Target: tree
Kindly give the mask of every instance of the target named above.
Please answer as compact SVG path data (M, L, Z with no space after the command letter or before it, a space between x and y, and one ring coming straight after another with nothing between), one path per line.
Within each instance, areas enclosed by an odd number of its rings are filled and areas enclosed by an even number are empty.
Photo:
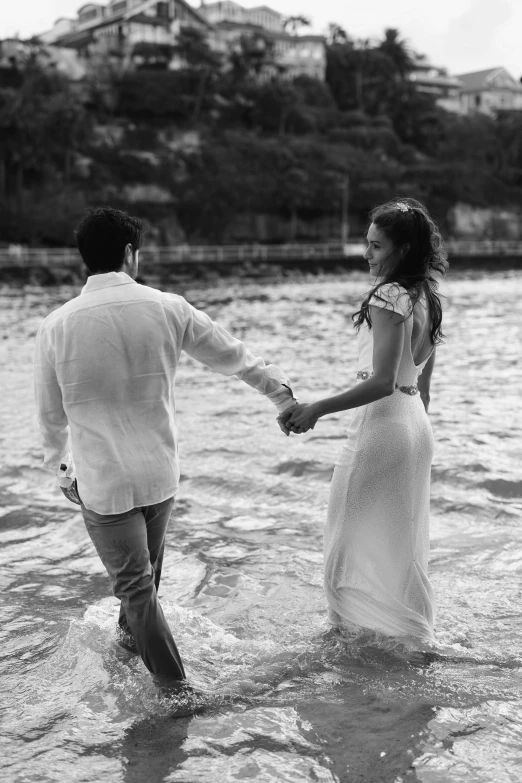
M25 187L31 182L37 184L47 181L61 179L67 182L70 176L72 156L89 133L89 122L80 99L70 82L50 65L45 48L31 40L27 45L24 58L16 64L20 84L16 87L0 88L0 197L20 218L23 212L23 197Z
M175 49L176 53L189 70L196 73L198 85L193 108L193 121L197 122L200 116L205 96L215 80L220 71L222 64L221 56L211 49L203 32L197 28L187 27L181 27Z
M385 32L384 40L376 47L387 57L395 72L401 79L405 79L407 75L413 68L413 60L407 42L400 38L400 34L398 30L389 27Z
M327 48L327 66L326 79L339 106L344 111L358 109L370 114L385 114L392 110L393 106L401 102L402 91L408 91L410 86L407 76L414 65L406 43L401 39L398 30L386 29L384 39L379 43L367 39L354 41L344 38L344 31L340 32L332 26L330 38L331 42Z
M214 69L220 68L221 62L221 57L209 45L205 34L197 28L182 26L179 32L174 51L179 57L181 64L190 68L199 69L207 67Z
M335 23L331 23L328 25L327 38L327 42L328 46L341 45L349 43L350 39L346 32L342 27Z
M311 21L308 17L301 15L295 15L286 17L283 22L283 29L291 35L297 35L299 30L304 27L308 27L311 25Z
M258 80L263 74L274 75L280 72L280 67L276 61L273 41L261 33L256 33L241 35L231 48L229 56L229 62L233 80L235 84Z
M368 40L361 40L353 41L349 40L343 43L335 43L327 47L327 59L326 80L339 107L344 111L356 109L371 113L383 113L383 102L387 94L387 86L391 79L389 63L387 56Z
M274 132L282 136L288 132L293 133L306 133L315 129L314 119L307 115L306 108L302 101L301 92L291 83L279 81L274 81L256 86L249 94L254 104L252 111L253 126L265 131Z

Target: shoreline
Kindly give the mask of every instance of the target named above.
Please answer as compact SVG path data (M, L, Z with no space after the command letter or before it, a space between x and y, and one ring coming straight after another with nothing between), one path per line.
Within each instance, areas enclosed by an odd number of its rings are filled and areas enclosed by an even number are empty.
M196 281L208 281L231 277L255 280L282 279L307 275L336 275L365 272L368 268L362 257L339 259L312 259L308 258L254 263L250 261L178 262L167 264L157 264L145 257L139 261L141 271L138 282L157 287L168 284ZM79 258L75 264L60 265L59 260L47 265L33 264L1 264L0 269L0 284L10 287L18 287L29 285L48 287L59 285L84 284L88 277L87 270ZM492 272L522 269L522 257L463 256L457 257L449 255L450 270Z
M291 244L267 245L251 244L222 246L202 245L197 246L181 245L166 247L144 246L140 252L140 267L143 271L142 277L158 286L175 282L236 276L255 279L282 278L297 274L336 274L366 270L367 266L363 258L365 243L361 238L344 243ZM28 284L47 286L84 282L87 278L87 271L76 248L38 248L12 246L0 249L0 281L11 285ZM445 244L450 267L461 269L501 270L522 268L522 242L510 240L447 240Z

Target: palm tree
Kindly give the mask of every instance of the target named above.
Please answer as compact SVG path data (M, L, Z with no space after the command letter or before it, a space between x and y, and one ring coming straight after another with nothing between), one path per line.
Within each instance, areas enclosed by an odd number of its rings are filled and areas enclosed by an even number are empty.
M237 82L248 80L256 80L264 73L279 70L275 58L273 41L261 33L256 33L242 35L235 43L230 50L229 59L234 77Z
M335 23L330 23L328 26L327 38L327 42L329 46L336 45L342 45L348 43L350 39L349 38L345 30L339 25Z
M386 55L392 64L397 74L401 79L405 79L406 75L413 69L413 59L407 41L401 39L398 29L388 28L385 32L384 40L378 46L379 51Z
M198 75L198 87L192 115L193 121L197 121L200 115L204 99L211 85L213 79L219 74L222 63L220 55L211 49L204 34L199 30L195 28L182 27L180 31L174 51L187 68Z
M311 25L311 21L308 17L301 15L297 15L291 16L285 18L283 22L283 29L291 35L297 35L300 28L304 27L308 27Z

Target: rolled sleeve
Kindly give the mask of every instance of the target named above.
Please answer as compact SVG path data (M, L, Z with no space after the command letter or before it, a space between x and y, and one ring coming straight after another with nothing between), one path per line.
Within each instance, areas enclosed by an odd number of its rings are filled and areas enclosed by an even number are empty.
M54 353L44 322L37 333L35 348L34 382L37 418L44 448L44 465L58 474L62 463L66 464L68 471L68 475L74 475L74 466L70 446L70 433L67 418L63 407L61 390L58 383L54 359Z
M185 301L187 321L182 344L182 348L188 355L222 375L229 376L235 375L247 384L269 398L280 412L295 404L290 386L290 382L284 372L274 365L265 363L262 357L254 355L241 341L234 337L205 313L195 308Z

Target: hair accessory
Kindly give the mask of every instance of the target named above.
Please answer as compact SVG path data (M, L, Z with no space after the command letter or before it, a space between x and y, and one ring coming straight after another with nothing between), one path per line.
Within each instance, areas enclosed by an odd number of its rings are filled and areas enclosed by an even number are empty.
M394 205L399 211L403 212L407 212L411 211L409 205L403 202L398 202Z

